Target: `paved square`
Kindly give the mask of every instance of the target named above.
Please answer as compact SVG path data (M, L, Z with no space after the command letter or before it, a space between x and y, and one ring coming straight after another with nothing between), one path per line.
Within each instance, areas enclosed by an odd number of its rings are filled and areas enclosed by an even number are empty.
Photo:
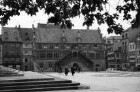
M65 77L64 73L62 74L54 73L50 73L46 72L48 73L44 73L42 74L53 76L62 78L67 79L74 80L72 81L80 82L80 83L85 85L90 86L90 89L80 90L71 90L65 91L67 90L61 91L59 92L140 92L140 72L117 72L113 73L101 72L86 72L76 73L73 77L70 72L67 77L66 75Z

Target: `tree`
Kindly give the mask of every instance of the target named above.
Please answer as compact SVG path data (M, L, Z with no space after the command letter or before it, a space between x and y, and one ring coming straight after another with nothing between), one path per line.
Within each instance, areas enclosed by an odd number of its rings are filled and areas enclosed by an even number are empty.
M55 23L55 25L61 25L62 28L66 27L71 28L72 28L73 25L71 21L71 18L78 16L83 15L85 20L83 24L83 25L87 25L87 27L91 26L94 22L96 20L99 25L105 23L108 25L108 33L116 32L114 33L119 34L121 33L123 29L121 24L117 24L116 21L119 17L119 14L117 13L113 14L109 14L109 12L104 10L106 9L104 7L108 4L109 4L108 0L3 0L1 1L0 16L0 23L1 25L5 25L7 23L11 16L18 15L20 15L20 11L24 11L31 16L36 14L39 10L40 9L44 9L46 14L53 14L53 16L48 19L48 22L51 23ZM117 11L124 14L123 19L125 20L129 20L131 19L131 15L130 13L131 11L135 11L137 12L136 17L131 23L132 23L132 27L136 27L140 26L140 0L123 0L125 4L121 6L119 4L116 8Z

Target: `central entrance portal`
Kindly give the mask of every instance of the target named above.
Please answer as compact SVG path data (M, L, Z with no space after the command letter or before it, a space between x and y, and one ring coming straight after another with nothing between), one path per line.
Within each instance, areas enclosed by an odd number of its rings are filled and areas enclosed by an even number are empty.
M73 65L72 66L77 70L75 71L79 71L80 73L81 68L78 63L73 63Z

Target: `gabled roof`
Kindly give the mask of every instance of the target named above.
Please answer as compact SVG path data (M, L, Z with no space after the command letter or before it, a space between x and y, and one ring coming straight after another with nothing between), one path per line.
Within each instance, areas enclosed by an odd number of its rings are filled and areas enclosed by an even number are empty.
M47 28L47 25L46 27L42 26L44 27L38 27L36 30L36 42L39 43L60 43L62 42L61 38L63 37L66 38L66 42L69 43L78 43L78 41L77 39L79 38L82 40L79 43L103 43L101 35L98 28L98 30L91 30L75 29L70 29L72 30L66 29L62 29L58 26L53 25L52 24L50 28L50 24Z
M136 34L135 37L134 37L131 39L129 39L129 42L136 42L137 41L137 37L140 37L140 32Z
M2 41L7 42L21 42L21 39L19 35L18 29L13 27L2 27Z
M19 34L22 40L22 41L31 42L33 41L33 29L31 28L19 28L18 31L19 29Z
M133 28L131 27L129 28L123 31L125 32L121 33L123 34L127 33L129 38L129 40L130 40L134 39L136 35L140 32L140 27L136 28Z

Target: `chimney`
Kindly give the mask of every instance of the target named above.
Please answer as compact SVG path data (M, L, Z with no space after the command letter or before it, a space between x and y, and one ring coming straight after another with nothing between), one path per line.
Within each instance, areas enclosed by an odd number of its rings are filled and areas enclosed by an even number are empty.
M17 26L15 26L15 29L17 29Z
M20 25L18 27L20 30Z
M34 24L32 24L32 29L35 29Z
M89 31L89 26L87 26L87 31Z

